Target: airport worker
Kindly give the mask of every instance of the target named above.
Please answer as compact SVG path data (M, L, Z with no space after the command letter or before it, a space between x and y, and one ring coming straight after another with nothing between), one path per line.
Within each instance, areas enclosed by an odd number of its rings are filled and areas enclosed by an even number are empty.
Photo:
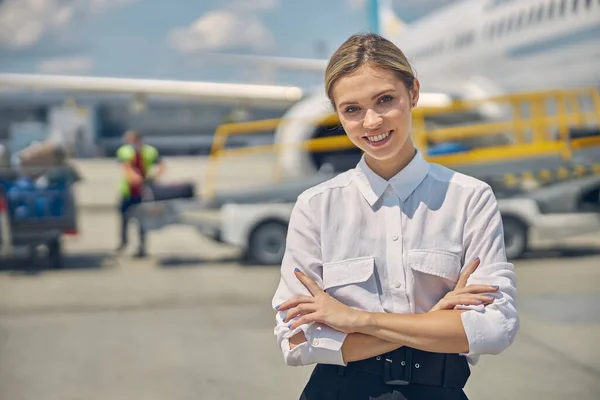
M139 204L143 201L144 191L148 182L157 178L164 173L165 167L163 162L156 148L144 143L142 135L138 131L130 130L124 133L124 144L117 150L116 157L122 166L123 177L119 185L120 199L119 208L121 220L120 228L121 230L121 241L117 251L123 251L128 243L128 223L131 217L131 207ZM146 256L146 233L141 224L139 224L139 245L135 256L142 257Z
M498 354L512 344L519 327L519 319L515 305L516 279L513 265L506 259L502 222L494 194L486 183L427 161L411 140L411 110L418 104L420 84L402 51L383 37L370 33L353 35L337 49L329 61L325 75L326 92L348 137L364 154L355 167L305 191L297 198L291 216L279 283L271 303L276 311L275 335L287 365L316 365L300 397L304 400L433 399L467 399L463 389L470 375L470 364L474 365L482 354Z

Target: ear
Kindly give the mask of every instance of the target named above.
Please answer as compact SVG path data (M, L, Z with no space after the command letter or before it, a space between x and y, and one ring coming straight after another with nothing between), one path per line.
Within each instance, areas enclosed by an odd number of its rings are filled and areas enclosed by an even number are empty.
M420 83L418 79L414 78L413 84L413 88L409 90L409 92L411 99L411 108L415 108L418 103L420 90Z

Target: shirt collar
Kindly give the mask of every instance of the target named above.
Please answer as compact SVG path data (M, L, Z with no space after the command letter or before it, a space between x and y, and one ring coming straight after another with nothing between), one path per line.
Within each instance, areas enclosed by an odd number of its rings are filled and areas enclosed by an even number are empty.
M371 170L371 168L367 165L364 154L355 169L358 186L363 196L372 207L383 194L389 185L403 202L411 195L425 178L429 171L429 164L423 157L420 151L417 150L416 154L406 167L399 172L388 181L384 179Z

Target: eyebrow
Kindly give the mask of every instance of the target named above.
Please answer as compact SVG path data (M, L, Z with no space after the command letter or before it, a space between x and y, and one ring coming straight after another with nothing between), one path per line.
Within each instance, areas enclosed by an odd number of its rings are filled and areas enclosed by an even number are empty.
M382 91L377 93L378 94L373 95L371 99L373 100L382 95L387 93L395 91L394 87L389 89L386 89ZM339 107L346 105L356 104L359 102L355 101L346 101L339 104Z

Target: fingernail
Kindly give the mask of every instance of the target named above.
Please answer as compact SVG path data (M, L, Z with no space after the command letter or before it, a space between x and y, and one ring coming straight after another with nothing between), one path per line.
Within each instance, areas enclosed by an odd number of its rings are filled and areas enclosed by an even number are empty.
M477 257L475 260L475 262L480 261L480 257Z
M493 296L488 296L490 295L486 296L489 297L491 299L495 299L495 297Z
M276 306L275 307L276 310L280 308L280 305L278 305Z
M296 272L300 272L300 269L299 268L295 268L294 272L295 271Z
M499 289L499 286L495 285L492 285L493 288L498 289Z
M292 324L291 322L289 325L288 323L288 328L291 328Z

